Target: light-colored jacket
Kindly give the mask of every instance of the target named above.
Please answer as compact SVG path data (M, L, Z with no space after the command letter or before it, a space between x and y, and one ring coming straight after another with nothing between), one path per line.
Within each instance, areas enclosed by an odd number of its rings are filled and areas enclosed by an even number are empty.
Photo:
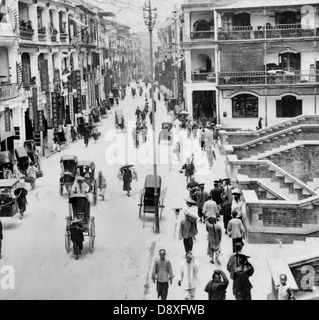
M195 259L194 259L188 264L186 260L181 263L180 268L180 274L179 281L183 282L185 290L188 290L196 288L199 284L198 273L200 266L199 262Z
M235 239L244 237L244 232L245 230L243 224L241 220L237 218L234 218L230 220L228 224L227 230L231 237L231 238Z

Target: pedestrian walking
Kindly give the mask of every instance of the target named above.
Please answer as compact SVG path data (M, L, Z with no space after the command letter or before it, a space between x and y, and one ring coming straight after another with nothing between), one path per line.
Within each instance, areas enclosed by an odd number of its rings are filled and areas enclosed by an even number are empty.
M145 123L144 123L141 129L142 140L144 144L145 142L146 144L147 139L148 129Z
M194 176L195 172L195 167L193 162L194 160L194 155L192 155L192 157L187 158L187 161L183 166L180 172L182 173L184 169L185 171L186 183L188 183L191 177L192 178Z
M231 208L232 212L235 211L237 212L237 218L241 220L243 223L243 217L242 215L243 211L243 207L244 203L241 200L241 194L239 190L238 189L234 189L232 192L233 196L232 206Z
M225 198L227 196L231 204L233 200L233 196L232 192L234 188L231 184L231 179L229 178L225 178L227 179L223 179L224 183L222 197Z
M252 300L251 295L252 284L250 282L249 278L253 275L254 271L254 269L252 265L248 262L248 256L241 254L237 254L238 264L239 266L235 269L233 277L233 293L237 301L238 300Z
M136 118L139 119L140 119L142 112L138 106L135 113Z
M90 136L90 132L89 128L88 123L85 123L83 131L84 137L84 143L87 148L88 146Z
M237 218L237 213L238 212L234 211L232 213L232 218L229 222L227 227L227 231L229 235L232 239L233 245L233 252L235 252L235 245L237 242L241 242L243 245L243 240L245 232L245 230L243 224L241 220Z
M213 160L216 160L216 155L212 147L213 146L208 146L206 150L206 155L208 160L209 170L212 170L213 164Z
M206 117L204 113L200 119L202 126L202 127L206 127L208 119Z
M185 289L186 293L185 300L194 300L195 298L195 294L196 288L199 284L198 276L198 272L200 267L199 263L190 252L185 255L186 260L181 263L180 268L180 274L178 284L180 287L185 278Z
M223 222L224 224L225 234L229 233L227 231L228 224L232 217L231 204L230 199L229 201L228 196L225 196L223 200L224 201L222 205L221 204L220 215L224 216L223 217Z
M96 144L99 136L99 134L98 129L95 127L93 127L92 132L92 134L95 142Z
M177 141L175 148L174 147L173 151L176 155L178 161L182 160L180 158L181 149L181 145L180 141Z
M281 274L280 277L280 284L275 287L275 289L278 293L278 300L295 300L294 295L292 290L287 284L287 275L285 274Z
M153 112L151 111L149 115L150 124L153 125Z
M200 184L199 187L199 191L195 192L196 204L198 208L198 216L200 220L200 222L204 222L203 207L205 203L208 199L208 194L204 189L205 184Z
M166 259L166 250L162 249L159 252L160 259L156 259L154 265L152 273L152 279L155 284L156 281L157 285L157 288L158 298L161 298L161 300L167 300L168 291L169 287L169 283L171 284L173 283L173 279L174 277L172 268L171 263L170 261Z
M60 141L57 134L55 132L53 139L53 151L55 152L59 152L61 151L60 142Z
M239 266L237 255L242 252L243 247L243 243L241 242L237 242L235 245L235 252L231 255L227 264L227 270L229 271L230 275L230 279L233 279L233 276L236 268L240 267Z
M102 171L99 171L98 174L97 183L97 187L99 190L99 195L102 199L103 202L104 200L105 194L107 185L106 180L103 175Z
M193 138L196 139L197 139L198 132L198 128L199 128L197 123L195 122L193 122L192 126L192 130Z
M226 300L226 290L229 284L229 281L226 275L222 270L218 269L216 269L213 274L212 276L212 280L208 282L208 283L205 288L205 292L209 293L208 294L208 300Z
M132 135L134 146L134 148L139 148L139 132L137 127L134 127L133 132L132 130Z
M187 131L187 138L190 139L191 138L192 130L192 125L190 121L189 120L186 127Z
M120 169L121 175L122 173L123 183L123 191L127 191L127 196L130 197L130 191L132 190L131 185L133 179L133 175L131 169L134 166L130 166L126 165Z
M20 220L23 219L24 215L25 210L26 212L27 199L26 197L28 193L26 189L24 188L25 186L24 184L20 183L17 185L17 189L15 189L14 194L16 197L17 204L19 209L20 216Z
M198 233L196 221L197 221L197 212L198 210L196 206L196 202L194 200L190 199L186 199L187 209L185 209L184 214L185 215L183 220L182 220L180 224L179 235L179 239L184 241L183 242L185 250L186 253L191 252L193 249L193 239Z
M77 133L74 127L75 126L71 126L71 131L70 129L72 141L74 143L77 139Z
M200 142L201 150L205 150L205 146L206 134L205 128L202 128L200 135Z
M218 146L218 142L220 138L219 130L217 129L215 129L213 133L213 145L214 147Z
M202 212L203 214L204 221L209 218L212 217L216 219L217 219L218 214L219 210L217 205L215 201L213 199L211 195L208 195L208 199L204 204Z
M3 233L3 229L1 219L0 222L0 260L2 257L2 247Z
M208 246L207 253L210 257L211 259L210 261L213 265L215 262L215 258L217 264L220 264L219 260L218 260L220 252L220 247L222 235L221 227L220 226L216 224L216 219L212 217L209 217L206 221L206 229L208 233L208 237L207 238L208 242Z
M257 127L255 128L258 130L262 129L262 122L263 118L261 117L260 116Z
M209 130L205 131L205 147L206 149L211 146L213 146L214 142L213 138L214 136L214 134L213 127L210 127Z
M81 253L83 249L84 236L83 233L83 219L78 216L76 216L71 222L71 224L68 229L69 229L71 237L71 241L73 242L74 253L76 256L76 260L78 260L78 255L81 255Z

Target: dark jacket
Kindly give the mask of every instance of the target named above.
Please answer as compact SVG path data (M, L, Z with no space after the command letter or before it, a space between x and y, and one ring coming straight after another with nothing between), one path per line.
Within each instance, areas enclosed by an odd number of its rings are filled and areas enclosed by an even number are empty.
M2 228L2 224L0 220L0 240L4 239L3 238Z
M208 300L226 300L226 290L228 286L229 282L227 278L224 278L222 282L218 283L213 282L212 280L206 285L205 290L208 294Z
M252 265L247 261L246 261L241 268L241 271L236 271L235 269L233 276L233 293L234 295L238 295L245 296L251 291L252 285L249 280L249 276L250 277L254 274L254 269Z

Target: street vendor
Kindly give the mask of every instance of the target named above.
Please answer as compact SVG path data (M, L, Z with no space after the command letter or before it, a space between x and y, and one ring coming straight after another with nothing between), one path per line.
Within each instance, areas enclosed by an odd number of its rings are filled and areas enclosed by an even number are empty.
M98 174L97 182L97 186L100 191L99 195L102 199L102 201L104 201L105 193L107 185L106 180L103 175L102 171L99 171Z

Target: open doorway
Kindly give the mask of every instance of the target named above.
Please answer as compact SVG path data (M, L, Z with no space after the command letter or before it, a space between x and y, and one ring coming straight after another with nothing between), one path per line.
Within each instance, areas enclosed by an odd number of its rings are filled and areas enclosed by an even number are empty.
M217 123L216 102L216 91L194 91L193 94L193 117L195 121L197 121L201 118L203 114L212 122Z

